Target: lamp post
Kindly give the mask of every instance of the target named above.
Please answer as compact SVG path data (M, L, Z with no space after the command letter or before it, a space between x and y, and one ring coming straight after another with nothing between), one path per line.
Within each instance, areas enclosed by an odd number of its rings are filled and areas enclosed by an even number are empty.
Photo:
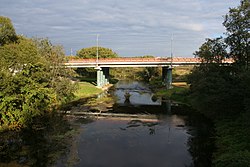
M172 69L173 59L173 35L172 33L171 40L171 66L170 66Z
M99 38L99 34L97 34L97 39L96 40L97 44L96 55L96 67L98 67L98 59L99 55L98 44L99 40L98 42Z

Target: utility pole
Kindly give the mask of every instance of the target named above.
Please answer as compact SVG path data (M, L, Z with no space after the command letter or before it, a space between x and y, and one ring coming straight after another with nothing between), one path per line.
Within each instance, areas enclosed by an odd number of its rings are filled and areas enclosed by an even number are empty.
M171 36L171 67L172 69L173 59L173 33Z
M96 66L98 66L99 50L98 48L99 46L97 45L99 45L98 41L99 43L99 34L97 34L96 43L97 41L96 46L97 44L96 55Z

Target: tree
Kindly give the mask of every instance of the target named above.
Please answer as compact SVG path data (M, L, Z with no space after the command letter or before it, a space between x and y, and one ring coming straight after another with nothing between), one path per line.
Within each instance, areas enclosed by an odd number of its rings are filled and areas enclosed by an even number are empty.
M62 66L63 62L66 62L66 57L64 53L63 48L60 46L56 46L52 45L50 41L46 38L45 39L42 38L38 39L33 39L33 41L38 49L39 56L45 60L46 67L48 70L49 68L48 77L50 81L49 86L53 88L55 91L57 100L62 104L69 102L74 96L73 92L77 89L77 85L73 83L71 79L76 76L76 74L73 69Z
M138 72L138 74L144 81L148 82L152 80L153 79L159 78L161 72L161 68L157 67L146 67L144 68L143 69L143 70Z
M18 72L14 75L7 72L3 75L3 72L0 79L1 86L0 91L0 130L7 129L16 130L21 128L31 121L33 117L44 114L46 112L51 111L52 106L55 105L56 101L54 90L48 87L48 82L46 70L44 65L39 63L37 64L26 64L22 70Z
M227 57L227 53L226 50L227 46L224 42L224 41L221 36L220 38L212 39L206 39L206 42L202 44L198 51L197 51L193 54L197 57L201 58L202 62L203 63L207 64L208 63L215 63L219 64Z
M249 125L250 111L250 72L249 68L250 54L250 31L250 0L241 0L240 6L230 9L223 23L227 31L226 33L225 44L215 40L208 40L200 47L199 51L195 52L195 55L201 58L203 62L200 66L195 68L189 77L190 87L190 98L194 107L207 116L208 116L215 122L216 134L216 142L217 150L215 155L214 153L214 166L249 166L250 162L250 149L249 142L250 136L248 132L250 131ZM225 53L226 45L230 50L230 56L234 59L235 63L228 65L224 65L219 62L225 57L216 58L217 55L223 56L225 55L217 53Z
M23 38L19 38L16 43L11 43L3 45L5 46L0 47L0 55L2 63L2 67L4 67L11 70L12 73L20 70L24 67L24 65L28 63L32 63L41 61L41 57L40 57L36 46L32 41L31 39Z
M18 39L14 28L10 19L6 17L2 16L0 16L0 46L3 46L5 44L11 43L16 41Z
M198 51L194 53L197 57L201 58L202 62L198 67L194 68L191 74L188 78L188 82L191 84L190 89L190 94L192 105L207 116L213 119L221 118L227 115L234 114L234 112L242 106L242 100L240 87L236 86L237 84L237 80L235 75L232 75L233 69L232 67L228 65L222 64L222 62L227 56L226 50L227 46L224 42L222 38L218 38L214 39L206 39L206 42L202 44ZM231 102L234 101L234 103Z
M0 46L0 131L5 130L16 130L26 126L27 124L31 124L33 118L40 115L44 115L58 108L62 104L66 103L74 97L73 93L78 86L70 80L74 75L74 71L66 67L62 64L66 60L63 50L61 46L53 46L48 39L29 39L24 37L20 37L14 42L7 42Z
M250 7L250 1L248 0L241 0L241 5L236 8L231 8L228 13L225 17L223 24L226 28L227 32L226 33L227 37L226 38L226 42L228 45L230 49L230 54L234 59L238 65L242 67L247 68L249 67L250 59Z
M97 56L97 47L92 47L88 48L85 48L78 50L76 56L80 58L96 58ZM113 58L118 57L117 53L113 52L112 50L108 48L98 47L98 54L99 58Z

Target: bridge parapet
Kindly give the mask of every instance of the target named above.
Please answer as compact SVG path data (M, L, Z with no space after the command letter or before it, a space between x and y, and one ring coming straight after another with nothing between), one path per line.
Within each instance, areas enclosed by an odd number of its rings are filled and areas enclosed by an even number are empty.
M98 62L170 62L172 61L171 58L130 58L125 57L121 58L102 58L98 59ZM173 62L200 62L202 61L198 58L173 58ZM94 58L89 58L85 59L70 59L69 62L96 62L96 59Z
M99 58L97 63L97 59L93 58L85 59L70 59L65 65L69 67L94 67L98 65L98 66L103 67L150 67L165 66L169 66L172 64L173 66L186 65L197 65L203 62L200 58L176 58L176 57L172 59L170 58L135 58L121 57L119 58ZM227 59L222 62L224 63L231 63L234 61L231 59Z

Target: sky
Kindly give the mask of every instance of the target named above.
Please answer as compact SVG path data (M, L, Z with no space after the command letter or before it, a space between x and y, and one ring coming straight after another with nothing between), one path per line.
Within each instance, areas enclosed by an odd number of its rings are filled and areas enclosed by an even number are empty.
M222 36L226 29L222 26L223 19L223 15L227 14L230 7L235 7L240 4L240 0L0 0L0 15L9 17L12 21L17 33L28 37L49 38L54 45L62 45L67 55L76 54L77 50L97 45L97 34L99 34L99 46L110 48L120 56L125 57L151 55L158 57L169 57L172 49L173 57L193 57L193 53L204 43L206 38L213 38Z

